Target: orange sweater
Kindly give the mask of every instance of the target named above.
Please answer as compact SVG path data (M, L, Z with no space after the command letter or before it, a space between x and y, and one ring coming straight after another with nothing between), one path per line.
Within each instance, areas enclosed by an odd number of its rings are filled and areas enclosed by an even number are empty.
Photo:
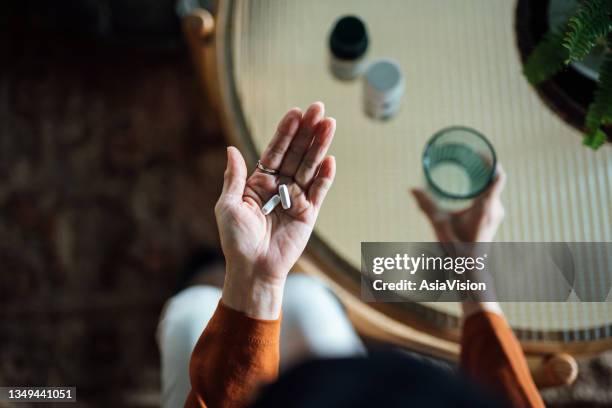
M184 407L244 407L248 405L260 384L274 381L278 373L280 320L270 321L257 320L226 307L220 302L214 314L195 347L190 364L190 375L192 388ZM483 386L504 397L515 407L545 407L532 379L520 345L503 317L492 312L477 312L466 319L463 330L460 363L462 369Z

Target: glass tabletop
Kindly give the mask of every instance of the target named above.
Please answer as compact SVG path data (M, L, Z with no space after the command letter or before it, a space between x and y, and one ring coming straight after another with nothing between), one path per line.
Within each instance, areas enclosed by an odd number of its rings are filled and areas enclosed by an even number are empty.
M384 5L365 0L257 1L236 0L230 3L232 80L249 136L257 154L273 136L277 120L287 109L320 100L325 103L327 115L337 118L337 132L331 151L337 162L337 178L319 217L315 232L317 237L352 268L347 273L359 274L361 241L434 241L433 233L407 191L409 187L425 185L420 158L428 139L438 130L453 125L468 126L481 132L491 141L509 177L503 199L507 216L498 234L498 241L612 241L610 218L612 211L612 150L608 145L595 152L581 146L581 134L548 109L524 78L515 39L513 2L502 0L431 1L389 0ZM329 72L327 38L335 20L346 14L360 15L371 36L367 59L391 58L399 62L405 78L405 91L398 115L387 121L374 121L363 113L361 80L339 81ZM559 340L583 340L611 336L612 303L515 303L503 305L509 320L523 338L539 338L552 331ZM450 317L447 324L457 324L458 306L452 303L428 303L426 307ZM583 331L593 326L601 329Z

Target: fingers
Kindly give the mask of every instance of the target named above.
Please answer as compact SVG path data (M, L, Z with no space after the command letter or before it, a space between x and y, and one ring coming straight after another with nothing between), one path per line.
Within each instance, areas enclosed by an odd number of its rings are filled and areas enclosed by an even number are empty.
M496 167L496 172L492 183L485 192L481 194L481 196L477 198L477 202L483 206L492 205L493 202L499 201L502 192L505 186L506 180L506 174L500 162Z
M308 199L314 206L318 210L321 206L334 180L336 171L336 166L335 157L331 156L328 156L323 159L317 174L308 190Z
M262 155L260 160L263 165L269 168L275 169L279 168L287 151L299 128L300 122L302 118L302 114L300 108L293 108L286 113L284 117L280 121L276 133Z
M232 198L236 197L241 198L244 192L247 174L247 168L243 157L238 149L230 145L227 149L227 164L224 176L224 181L222 195L228 198Z
M417 189L411 189L411 192L417 202L417 203L420 208L432 222L439 212L437 207L434 203L424 191Z
M311 145L308 149L301 162L294 178L297 183L304 189L308 189L330 146L334 136L336 125L335 119L331 118L326 118L320 121L315 131L314 139Z
M429 220L439 241L444 242L451 242L457 240L448 221L450 217L448 213L441 211L431 199L424 191L417 189L411 189L411 192L416 200L419 207L425 214Z
M303 117L296 135L291 142L284 156L280 169L280 174L291 177L295 174L301 162L304 155L312 142L315 130L318 124L324 116L324 106L322 102L316 102L310 105Z

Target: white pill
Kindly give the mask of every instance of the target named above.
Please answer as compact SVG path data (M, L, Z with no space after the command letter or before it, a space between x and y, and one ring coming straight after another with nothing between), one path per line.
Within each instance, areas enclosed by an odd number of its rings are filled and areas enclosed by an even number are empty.
M277 205L281 202L281 197L277 194L276 194L267 202L265 204L262 208L263 215L267 215L272 212Z
M279 193L283 209L289 209L291 206L291 200L287 186L285 184L281 184L279 187Z

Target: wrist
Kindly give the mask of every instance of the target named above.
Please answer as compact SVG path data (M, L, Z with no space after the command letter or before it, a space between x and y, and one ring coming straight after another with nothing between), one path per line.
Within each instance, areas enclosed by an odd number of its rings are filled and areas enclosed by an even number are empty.
M222 294L222 300L225 306L243 313L252 318L267 320L275 320L279 318L281 310L286 274L269 274L262 271L254 270L253 266L243 265L231 265L227 264L226 273Z

